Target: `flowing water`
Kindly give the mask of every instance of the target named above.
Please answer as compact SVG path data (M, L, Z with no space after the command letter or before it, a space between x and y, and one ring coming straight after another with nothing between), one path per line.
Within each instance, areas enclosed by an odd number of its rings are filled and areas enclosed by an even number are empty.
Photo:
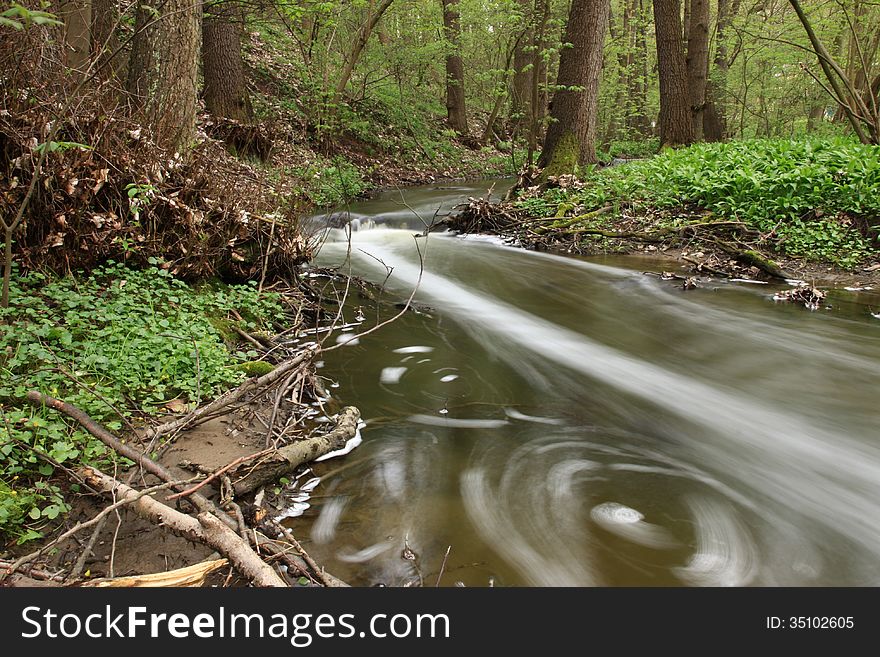
M416 309L370 335L349 339L396 310L350 293L345 320L362 313L364 322L326 340L342 346L325 355L321 374L333 382L333 395L362 409L364 443L344 459L331 459L313 467L321 480L304 515L291 521L312 555L336 575L360 585L436 584L470 586L661 585L880 585L880 321L869 312L880 310L877 292L832 292L825 308L814 312L771 300L778 287L705 279L695 291L643 272L670 269L671 263L637 257L576 258L522 251L483 237L416 236L430 219L470 196L484 195L489 183L392 192L350 208L355 231L332 230L317 261L385 285L385 298L404 302L415 288Z

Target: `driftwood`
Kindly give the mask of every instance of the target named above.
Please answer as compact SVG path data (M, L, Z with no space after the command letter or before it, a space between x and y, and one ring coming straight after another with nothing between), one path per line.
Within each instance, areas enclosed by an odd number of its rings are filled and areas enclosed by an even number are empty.
M263 561L241 537L211 513L200 513L197 519L176 510L148 496L137 496L139 492L92 467L83 469L79 472L95 488L118 499L137 498L129 505L139 515L155 523L166 527L176 534L187 539L209 545L228 558L233 565L256 586L267 587L286 587L287 585L274 569Z
M111 578L101 578L87 581L81 584L82 587L111 588L167 587L201 587L204 583L207 575L225 566L229 563L227 559L223 558L198 563L190 566L160 573Z
M342 449L348 440L355 436L360 415L358 408L348 406L339 413L335 428L325 434L304 440L293 442L272 452L254 465L239 469L246 469L246 474L234 483L235 496L241 496L254 491L266 484L273 482L292 471L300 465L314 460L334 450ZM234 473L231 478L236 479Z

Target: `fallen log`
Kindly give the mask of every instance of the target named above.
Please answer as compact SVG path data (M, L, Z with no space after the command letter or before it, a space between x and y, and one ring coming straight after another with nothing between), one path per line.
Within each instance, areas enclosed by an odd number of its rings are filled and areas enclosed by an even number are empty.
M138 496L138 491L92 467L79 470L84 479L101 492L112 495L116 499L125 500L134 498L130 506L137 514L156 524L164 526L183 538L208 545L227 557L237 570L256 586L263 587L287 587L286 583L274 569L262 560L242 538L212 514L204 512L194 518L178 511L149 496Z
M234 492L237 497L245 495L256 490L262 486L275 481L303 464L314 460L330 452L343 448L348 440L355 436L360 416L359 409L350 406L342 409L337 418L336 426L326 434L291 443L272 452L253 465L239 466L238 471L247 470L245 474L236 480L236 474L229 475L234 483Z

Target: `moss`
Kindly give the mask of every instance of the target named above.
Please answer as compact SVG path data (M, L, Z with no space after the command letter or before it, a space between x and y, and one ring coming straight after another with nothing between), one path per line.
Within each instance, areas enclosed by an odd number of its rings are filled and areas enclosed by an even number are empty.
M262 376L272 371L275 366L268 362L257 360L259 361L250 361L241 363L236 367L243 372L249 377L253 377Z
M239 336L232 328L233 322L224 318L209 316L207 316L208 321L219 334L224 342L228 346L234 346L239 340Z
M566 131L559 139L556 144L550 157L549 164L545 167L538 180L541 183L545 183L550 176L557 177L563 175L576 173L577 169L580 151L580 145L577 137L574 132Z

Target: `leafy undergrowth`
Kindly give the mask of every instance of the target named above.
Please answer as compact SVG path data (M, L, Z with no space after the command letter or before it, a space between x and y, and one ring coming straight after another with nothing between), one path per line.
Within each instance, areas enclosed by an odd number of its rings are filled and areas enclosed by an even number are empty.
M35 408L19 401L32 388L73 404L115 432L149 414L181 410L236 384L246 377L244 363L256 357L256 352L235 351L224 342L223 328L230 313L239 313L242 329L254 331L284 317L279 295L258 291L256 285L191 287L155 265L138 271L113 262L89 274L50 280L38 272L13 278L10 309L0 311L0 344L6 346L0 360L0 536L21 542L39 538L70 508L56 479L58 465L72 469L84 464L107 465L111 456L100 442L52 410Z
M557 188L526 190L515 203L517 208L534 217L559 217L567 230L580 224L571 224L570 219L610 205L614 211L589 218L586 225L612 226L622 210L642 223L642 229L676 226L683 214L671 210L686 209L704 221L738 221L760 234L761 246L774 253L853 268L878 251L880 222L880 149L845 139L805 140L754 140L698 145L676 150L667 150L652 158L583 173L582 180L562 180Z

